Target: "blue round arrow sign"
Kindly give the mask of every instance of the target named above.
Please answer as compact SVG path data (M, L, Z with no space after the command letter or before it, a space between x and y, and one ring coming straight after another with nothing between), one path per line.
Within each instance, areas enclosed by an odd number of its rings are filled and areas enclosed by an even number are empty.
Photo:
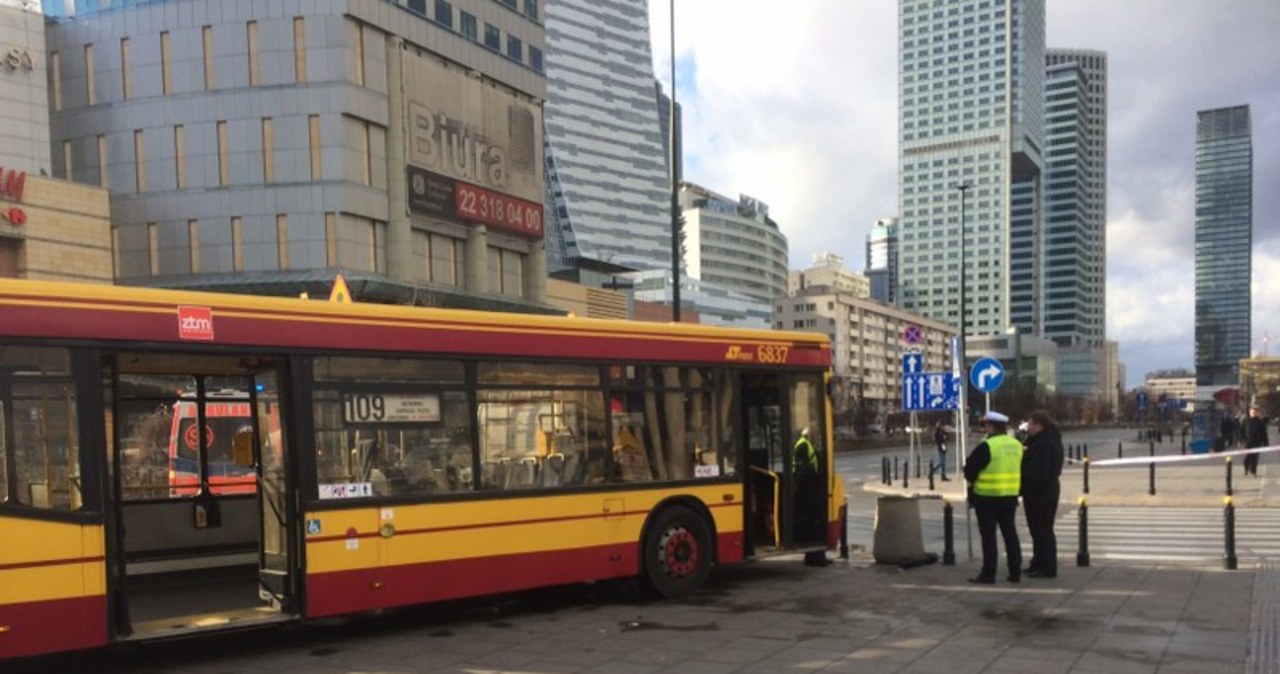
M998 389L1003 382L1005 371L999 360L988 357L982 357L975 362L970 371L970 382L977 390L983 393L991 393Z

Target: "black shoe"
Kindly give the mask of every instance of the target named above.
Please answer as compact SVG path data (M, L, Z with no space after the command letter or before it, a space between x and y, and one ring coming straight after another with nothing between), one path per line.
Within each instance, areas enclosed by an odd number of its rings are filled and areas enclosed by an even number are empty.
M981 575L968 579L968 582L975 584L994 585L995 583L995 578L990 576Z
M1030 577L1046 579L1052 578L1056 578L1057 573L1039 569L1027 572L1026 575Z
M1012 574L1007 577L1007 581L1011 583L1020 583L1021 577L1020 575L1012 575Z
M941 481L951 481L950 478L944 476L944 477L941 478Z
M1023 574L1028 575L1033 575L1040 570L1036 565L1029 565L1023 570Z

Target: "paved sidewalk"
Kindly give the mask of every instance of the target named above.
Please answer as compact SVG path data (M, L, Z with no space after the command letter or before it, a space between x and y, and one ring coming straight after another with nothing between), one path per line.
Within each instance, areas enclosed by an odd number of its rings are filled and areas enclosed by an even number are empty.
M160 674L249 674L288 671L294 674L542 674L560 672L619 674L667 672L689 674L813 672L859 674L1267 674L1278 670L1274 645L1251 630L1251 624L1275 625L1273 605L1260 600L1259 587L1275 595L1275 578L1260 570L1223 571L1218 568L1107 565L1087 568L1064 567L1057 579L978 587L967 582L977 565L919 567L908 570L872 564L864 557L822 568L806 567L796 558L718 569L705 589L686 601L628 601L606 586L555 589L430 613L392 613L380 618L344 622L271 638L227 637L223 646L181 646L56 670ZM1269 611L1270 622L1255 618Z

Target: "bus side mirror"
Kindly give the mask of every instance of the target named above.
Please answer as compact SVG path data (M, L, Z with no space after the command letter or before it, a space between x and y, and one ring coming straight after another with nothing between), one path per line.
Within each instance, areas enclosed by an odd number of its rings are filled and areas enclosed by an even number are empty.
M241 431L234 436L233 441L233 454L235 465L243 467L250 467L254 466L253 447L254 435L252 431Z

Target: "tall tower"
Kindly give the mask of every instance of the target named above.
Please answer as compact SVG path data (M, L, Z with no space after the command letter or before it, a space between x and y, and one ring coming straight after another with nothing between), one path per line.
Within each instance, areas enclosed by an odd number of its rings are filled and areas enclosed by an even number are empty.
M880 218L867 236L865 274L870 282L870 298L886 304L896 304L898 295L898 218Z
M1197 384L1205 387L1238 384L1238 361L1249 356L1251 328L1252 174L1252 149L1249 105L1198 111L1196 146L1196 254L1195 351Z
M947 0L933 3L899 0L899 176L899 303L905 308L956 326L966 325L968 334L1000 333L1013 324L1030 331L1033 313L1011 305L1013 284L1033 285L1033 279L1014 274L1010 261L1016 233L1035 234L1040 220L1045 40L1045 0ZM966 278L966 306L961 307L961 267Z
M1104 51L1053 49L1046 54L1046 146L1050 157L1045 166L1045 215L1042 241L1041 322L1043 335L1064 347L1085 346L1098 349L1105 339L1105 263L1107 84L1107 57Z
M598 263L635 269L671 268L671 197L652 64L646 0L558 0L546 3L546 42L547 99L544 105L548 198L547 242L550 271L560 271Z

